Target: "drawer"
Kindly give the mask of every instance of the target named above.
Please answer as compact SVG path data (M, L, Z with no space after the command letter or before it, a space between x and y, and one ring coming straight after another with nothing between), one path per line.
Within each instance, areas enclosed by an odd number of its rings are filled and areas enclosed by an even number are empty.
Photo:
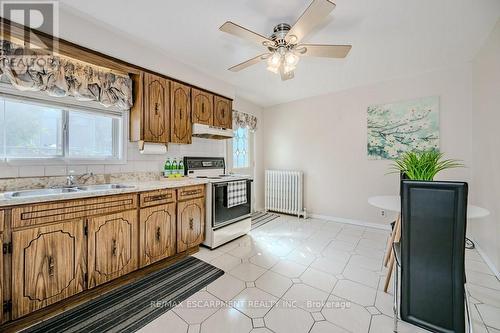
M114 213L137 208L137 194L127 194L121 195L108 196L57 202L37 204L33 205L14 208L12 210L12 228L16 228L54 222L75 219L104 214Z
M172 203L176 201L175 189L161 189L163 190L158 190L142 193L140 195L140 207L146 207L163 204Z
M177 198L179 201L182 200L187 200L189 199L203 197L205 194L205 185L197 185L193 186L189 186L180 188L177 189Z

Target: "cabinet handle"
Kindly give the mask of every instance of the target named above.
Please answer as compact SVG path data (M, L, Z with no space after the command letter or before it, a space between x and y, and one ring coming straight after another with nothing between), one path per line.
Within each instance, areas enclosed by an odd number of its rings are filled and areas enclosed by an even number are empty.
M115 256L116 256L117 249L116 246L116 240L114 239L112 239L112 255Z
M50 277L54 276L54 260L52 256L49 256L48 259L48 273Z
M226 110L222 109L222 118L225 118L225 111Z
M156 240L159 241L160 241L161 233L160 234L161 230L160 227L157 227L156 234Z
M195 219L191 218L189 220L189 227L192 231L193 230L193 226L194 220Z
M169 195L165 194L161 194L163 195L156 195L148 197L148 200L146 201L155 201L167 199L171 197L170 193Z
M158 115L159 107L159 103L155 103L155 115Z
M178 111L180 115L180 119L182 122L183 114L182 116L182 111L180 108L179 111Z
M204 104L203 102L201 106L202 108L202 113L203 115L205 111Z

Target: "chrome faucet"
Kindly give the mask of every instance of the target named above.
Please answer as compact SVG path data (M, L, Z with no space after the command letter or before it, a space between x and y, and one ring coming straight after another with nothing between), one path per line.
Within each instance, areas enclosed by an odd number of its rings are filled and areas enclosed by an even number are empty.
M73 187L75 184L74 170L70 170L68 176L66 178L66 186L71 187Z

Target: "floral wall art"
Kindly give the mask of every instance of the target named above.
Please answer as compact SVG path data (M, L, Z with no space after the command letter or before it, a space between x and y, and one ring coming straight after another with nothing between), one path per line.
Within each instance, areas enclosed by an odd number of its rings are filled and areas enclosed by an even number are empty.
M395 159L403 153L411 150L416 151L420 151L432 149L439 149L439 96L432 96L408 101L377 105L368 106L368 119L367 123L368 129L368 157L371 159Z

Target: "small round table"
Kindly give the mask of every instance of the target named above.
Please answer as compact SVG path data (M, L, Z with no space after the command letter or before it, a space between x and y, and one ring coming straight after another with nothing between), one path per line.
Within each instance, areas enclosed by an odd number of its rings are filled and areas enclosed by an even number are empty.
M401 223L401 198L397 195L386 195L384 196L375 196L368 199L369 204L380 209L398 213L398 216L391 236L388 240L386 252L384 259L384 267L389 265L389 269L387 273L384 291L387 292L388 285L392 274L392 269L394 262L394 258L392 252L392 244L394 241L399 242ZM490 213L487 209L473 205L467 205L467 219L475 219L488 216ZM474 249L474 244L470 239L466 238L466 248L470 249Z

